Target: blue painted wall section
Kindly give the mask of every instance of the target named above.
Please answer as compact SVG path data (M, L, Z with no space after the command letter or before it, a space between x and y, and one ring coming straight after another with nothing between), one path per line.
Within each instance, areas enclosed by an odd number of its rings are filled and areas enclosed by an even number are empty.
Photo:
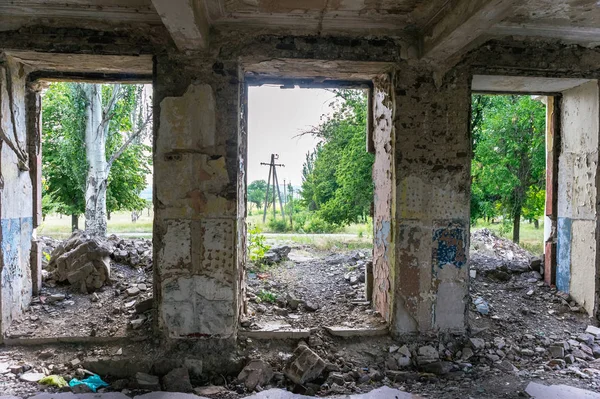
M4 219L0 220L0 224L2 231L2 240L1 244L3 265L2 272L2 288L12 287L17 282L14 280L23 277L23 267L21 261L28 262L31 243L31 238L33 230L33 219L29 217L27 218L20 218Z
M461 268L466 264L467 260L466 245L467 245L466 232L463 226L455 223L445 227L435 229L433 233L433 247L432 245L434 273L436 267L441 269L447 265L453 266L457 268Z
M570 287L570 277L571 255L572 225L572 220L569 218L559 217L557 224L557 272L556 281L557 289L568 294Z

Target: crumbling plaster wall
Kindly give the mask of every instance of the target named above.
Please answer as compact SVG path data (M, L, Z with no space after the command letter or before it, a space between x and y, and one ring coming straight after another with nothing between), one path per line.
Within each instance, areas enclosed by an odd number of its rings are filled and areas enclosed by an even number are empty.
M374 197L374 206L373 225L374 231L373 254L373 278L372 305L388 323L391 319L392 307L392 289L395 280L393 264L395 264L394 237L395 192L394 147L394 116L395 112L394 89L391 75L382 75L373 80L374 86L372 94L372 111L373 141L375 153L375 158L373 167Z
M598 265L598 178L598 162L600 111L598 98L599 94L598 81L593 81L563 92L561 106L562 147L559 155L558 192L558 230L557 289L570 293L573 298L584 307L589 315L594 315L597 307Z
M155 84L154 198L155 202L154 240L155 262L155 296L158 307L158 327L171 338L190 337L209 337L226 338L235 336L238 316L239 283L237 247L237 227L238 131L238 91L237 68L233 67L233 77L213 71L212 64L206 65L202 60L181 58L171 59L165 56L157 58Z
M32 205L32 187L30 175L27 169L28 163L20 162L15 153L5 141L0 146L0 223L1 227L0 236L1 251L0 262L0 292L1 310L0 333L4 333L13 319L17 318L29 304L32 293L32 283L30 265L30 253L33 230ZM18 150L27 155L26 118L26 93L25 86L26 74L23 67L9 56L0 63L0 126Z
M414 332L447 331L465 331L468 293L469 205L470 195L470 148L469 119L470 97L469 76L464 69L456 69L448 73L441 85L437 85L427 67L399 68L395 79L396 116L395 120L396 182L396 248L394 304L392 331L397 334Z

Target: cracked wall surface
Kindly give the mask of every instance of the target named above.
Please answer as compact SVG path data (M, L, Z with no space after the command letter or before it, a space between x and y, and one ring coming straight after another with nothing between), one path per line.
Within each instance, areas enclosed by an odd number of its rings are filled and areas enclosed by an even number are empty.
M558 174L558 204L557 289L568 293L585 308L589 315L594 315L597 309L598 265L598 240L597 235L598 227L597 206L598 190L598 160L600 111L598 99L598 81L592 81L575 88L563 92L561 116L562 135Z
M32 187L30 175L28 171L27 152L25 86L26 73L21 65L9 57L5 57L4 62L0 62L0 125L4 134L11 141L5 140L0 145L0 243L1 247L0 266L0 296L2 315L0 323L0 333L4 333L13 319L17 318L28 307L32 293L32 282L30 266L30 252L33 233L32 196ZM17 156L17 153L25 154L25 162Z
M237 303L239 282L237 246L237 149L228 148L237 143L237 82L215 78L211 70L206 76L196 72L192 66L187 70L174 70L183 64L162 57L158 62L155 93L159 114L159 121L155 129L154 178L156 209L154 226L155 230L155 291L158 308L158 328L170 338L195 337L210 337L227 338L235 336L238 311ZM171 85L168 80L177 80Z
M146 38L141 31L121 31L103 35L91 30L24 27L20 32L0 32L0 42L12 49L117 55L154 54L154 69L154 245L156 325L161 335L172 338L235 338L239 314L243 312L245 237L245 108L244 79L295 78L308 85L332 79L366 80L357 70L385 63L388 75L373 71L375 100L374 105L376 151L379 155L375 167L375 273L374 306L389 322L393 334L444 331L465 331L467 325L470 168L471 153L469 129L470 79L473 74L592 78L600 76L600 52L575 46L511 40L491 41L465 56L462 62L442 76L433 65L412 60L405 44L398 38L259 35L223 31L215 32L208 52L186 55L173 53L157 27ZM30 173L18 171L18 161L4 143L2 150L2 176L10 178L2 194L1 217L20 222L3 224L3 258L19 259L2 292L2 319L4 323L27 302L30 282L27 248L34 230L25 220L31 217L31 205L15 209L13 203L32 197ZM571 249L588 253L598 240L589 232L596 229L585 217L567 230L583 239ZM592 158L583 155L571 165L584 171ZM5 91L2 91L3 126L8 128ZM24 135L25 115L19 115L21 127ZM14 98L24 103L25 90ZM16 81L25 83L15 67ZM7 294L18 303L3 300ZM16 255L14 242L22 244Z
M397 334L414 332L439 331L464 331L466 326L466 314L468 294L468 271L470 176L470 140L469 127L470 90L467 73L463 70L456 70L446 76L441 86L436 85L432 74L425 67L397 70L395 90L396 106L395 130L396 134L396 238L394 308L391 330Z
M386 321L390 322L392 307L392 288L394 284L394 277L392 265L394 264L394 239L393 232L395 224L393 219L394 215L394 189L395 185L394 162L394 139L393 123L395 108L393 86L391 76L385 75L375 79L374 84L372 104L373 122L373 137L375 152L375 159L373 167L374 197L374 213L373 222L374 226L373 259L373 287L372 302L373 306L382 316Z

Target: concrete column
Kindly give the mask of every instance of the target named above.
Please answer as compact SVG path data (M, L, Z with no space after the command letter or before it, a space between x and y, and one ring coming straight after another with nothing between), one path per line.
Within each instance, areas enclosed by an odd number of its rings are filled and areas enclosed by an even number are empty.
M598 159L600 124L599 91L597 80L563 92L561 108L561 149L559 157L558 176L557 270L556 283L558 289L571 295L592 316L596 314L597 307L598 275L598 249L599 241L597 236L598 226Z
M32 284L30 262L30 254L33 230L32 205L32 188L27 151L25 74L22 65L10 57L5 57L0 62L0 124L2 129L9 138L10 142L5 141L0 148L0 304L0 337L8 328L12 320L20 316L22 312L30 303L32 292Z
M557 201L558 179L558 155L560 151L558 145L560 141L559 99L554 97L547 97L546 106L546 193L544 227L544 280L547 285L556 285L556 251L557 239L556 235L557 229Z
M240 166L238 160L239 86L237 76L237 65L228 66L229 76L223 69L205 61L188 58L171 59L160 56L156 61L154 95L155 112L154 141L154 202L155 210L154 233L155 278L154 291L160 332L170 338L234 338L236 333L239 308L238 237L236 233L238 227L237 192Z
M470 91L467 75L458 68L445 77L441 85L436 85L432 74L426 72L426 67L399 70L395 85L396 112L395 124L396 198L396 217L393 315L391 325L392 332L396 334L422 332L447 331L464 332L467 323L468 287L468 268L471 146L469 129Z
M27 150L29 158L29 172L32 185L32 222L33 232L30 259L32 282L32 291L33 295L38 295L42 286L42 244L37 240L36 230L42 221L42 155L41 144L42 122L41 118L42 112L42 104L41 97L38 85L29 85L26 95L27 117Z
M371 270L367 269L367 299L371 300L374 308L389 322L392 314L392 289L394 282L393 266L395 257L394 244L394 213L395 205L394 200L395 188L394 151L394 131L393 124L395 109L393 81L391 76L385 75L374 80L374 86L371 100L373 148L375 155L373 170L374 192L374 211L373 224L374 234L373 265Z

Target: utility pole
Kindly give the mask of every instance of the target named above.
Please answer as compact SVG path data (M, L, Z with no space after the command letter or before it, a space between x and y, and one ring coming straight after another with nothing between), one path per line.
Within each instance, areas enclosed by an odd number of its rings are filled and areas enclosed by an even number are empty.
M290 180L290 194L291 198L290 205L290 227L293 231L293 209L294 193L293 186Z
M269 171L269 175L267 185L267 189L265 199L265 203L263 215L263 224L266 220L267 207L269 198L269 192L272 183L272 193L273 215L276 219L276 195L275 191L277 191L277 195L279 199L281 213L284 221L285 219L285 215L282 202L276 170L276 167L283 167L286 165L280 164L276 164L275 160L279 158L279 154L271 154L271 158L270 163L261 163L261 165L268 166L270 167Z

